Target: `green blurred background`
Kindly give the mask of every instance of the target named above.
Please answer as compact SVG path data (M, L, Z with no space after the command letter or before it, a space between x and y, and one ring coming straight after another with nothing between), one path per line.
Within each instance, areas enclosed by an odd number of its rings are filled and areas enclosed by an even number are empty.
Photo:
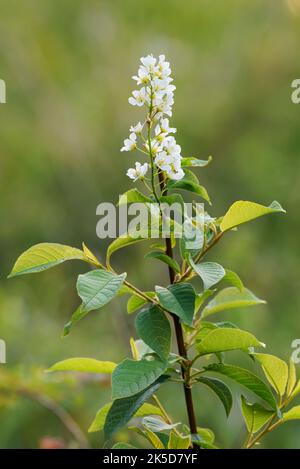
M276 198L287 210L287 216L273 216L254 222L227 236L210 257L240 274L246 285L269 303L264 307L221 315L256 333L268 346L267 351L288 359L291 353L291 341L300 336L299 314L300 306L299 275L300 246L299 239L300 135L299 128L300 106L291 103L291 81L300 77L300 0L217 0L154 0L148 1L126 0L44 0L10 1L0 0L0 76L7 84L7 104L0 106L0 196L1 218L0 337L7 342L7 363L0 368L30 382L33 368L44 369L58 360L72 356L88 356L119 361L129 354L128 339L132 333L133 318L127 316L124 300L115 301L101 311L91 313L67 338L61 339L62 328L78 303L75 291L76 275L86 268L76 261L41 274L6 280L15 258L32 244L48 241L80 246L82 240L101 257L107 244L96 237L96 206L103 201L113 201L132 184L124 173L135 160L135 155L120 153L119 149L130 125L142 118L142 113L128 105L127 100L135 84L131 79L142 55L164 53L171 62L177 88L172 124L178 128L177 138L185 156L214 157L213 163L198 173L201 181L208 189L213 200L212 215L221 215L235 199L246 199L268 204ZM18 397L12 400L0 399L0 447L39 447L44 436L63 438L68 444L72 438L56 418L36 402ZM212 394L201 388L194 393L199 423L214 429L218 444L233 448L240 445L245 433L238 404L227 422L222 407ZM56 387L65 386L59 400L78 421L85 433L95 413L109 398L109 390L105 383L79 383L69 386L58 382ZM140 245L118 253L114 260L119 272L126 269L131 280L142 288L151 289L153 283L167 284L167 276L157 261L143 258L145 247ZM300 426L292 422L283 426L263 441L263 447L300 448ZM163 394L168 410L176 420L185 419L181 389L170 386ZM90 444L95 447L102 445L102 434L89 435ZM41 371L40 380L52 388L56 378L44 376Z

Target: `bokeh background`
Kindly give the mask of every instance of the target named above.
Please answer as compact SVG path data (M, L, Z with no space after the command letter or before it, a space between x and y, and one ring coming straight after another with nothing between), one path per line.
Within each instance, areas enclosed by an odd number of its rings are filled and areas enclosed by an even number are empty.
M135 83L131 80L141 55L165 53L171 62L177 90L172 124L178 128L177 138L185 156L214 157L212 165L198 172L201 183L207 187L213 200L212 216L222 215L235 199L246 199L268 204L276 198L287 209L287 216L271 216L254 222L227 236L210 257L237 272L249 288L268 302L266 306L219 315L237 323L253 332L268 345L267 351L289 359L292 339L300 337L299 242L300 133L299 129L300 107L291 102L291 82L300 76L299 48L300 40L300 0L217 0L155 0L141 2L136 0L48 0L0 1L0 77L7 83L7 104L0 106L0 257L0 337L7 342L7 365L0 365L0 447L7 448L48 446L57 440L63 445L75 445L72 436L56 416L25 393L24 388L48 393L74 417L85 433L95 413L109 398L108 382L46 377L42 370L58 360L72 356L88 356L119 361L129 354L128 339L132 333L133 318L127 316L124 300L111 302L104 310L92 313L76 327L68 338L61 339L62 328L79 302L75 292L76 275L87 268L76 261L38 275L6 280L14 261L21 252L35 243L49 241L79 246L83 241L101 257L107 244L96 237L96 205L103 201L113 201L132 185L124 173L135 160L135 155L120 153L119 149L130 125L141 118L141 112L129 106L127 100ZM198 421L216 432L217 443L227 447L239 447L245 434L239 406L235 407L228 421L220 404L212 394L201 388L195 392ZM153 283L167 284L167 275L156 260L144 260L145 246L139 245L119 253L114 260L118 271L127 270L130 278L142 288L151 289ZM300 448L300 423L292 422L283 426L263 441L263 447ZM185 419L181 390L168 387L162 396L175 420ZM90 446L102 446L102 434L88 435ZM125 440L131 436L123 432L119 437Z

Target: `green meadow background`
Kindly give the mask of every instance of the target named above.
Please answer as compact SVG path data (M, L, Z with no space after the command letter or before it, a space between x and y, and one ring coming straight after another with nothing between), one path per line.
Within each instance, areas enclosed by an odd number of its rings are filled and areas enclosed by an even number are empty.
M97 410L110 399L107 380L76 376L65 378L47 375L42 371L58 360L74 356L85 356L120 361L129 353L128 339L133 333L133 317L127 315L125 299L116 300L100 311L92 312L64 339L60 338L63 327L78 304L75 288L76 276L87 268L75 261L40 274L6 280L16 256L33 244L48 241L80 246L83 241L103 259L107 242L96 238L96 206L103 201L116 201L119 195L133 185L124 173L136 161L136 155L119 151L130 125L142 118L142 111L129 106L127 100L134 86L133 79L141 55L164 53L171 62L176 86L173 125L178 128L177 138L185 156L214 157L211 165L198 171L199 179L207 188L213 201L211 216L221 216L235 199L245 199L267 204L276 199L287 209L287 216L270 216L252 223L227 236L208 258L238 272L250 290L267 301L267 305L218 315L218 319L228 319L253 332L267 345L267 351L288 360L291 353L291 341L300 336L299 242L300 162L300 106L291 103L291 82L300 76L299 48L300 40L300 0L217 0L153 0L149 1L125 0L29 0L25 2L0 0L0 76L7 84L7 104L0 106L0 336L7 343L7 365L0 365L0 448L44 447L49 439L69 447L76 445L73 437L54 414L26 395L25 389L50 395L74 417L85 433ZM199 386L194 394L199 425L214 429L217 444L232 448L239 447L246 435L238 403L227 420L220 402L209 391ZM144 243L120 252L113 259L118 272L126 270L132 282L149 291L154 284L168 284L167 273L156 260L144 259ZM300 448L300 423L290 422L263 440L263 447ZM185 420L182 390L172 383L161 394L174 421ZM91 447L102 447L102 433L87 435ZM232 354L232 360L251 367L251 363L240 354ZM123 430L116 437L125 441L136 437Z

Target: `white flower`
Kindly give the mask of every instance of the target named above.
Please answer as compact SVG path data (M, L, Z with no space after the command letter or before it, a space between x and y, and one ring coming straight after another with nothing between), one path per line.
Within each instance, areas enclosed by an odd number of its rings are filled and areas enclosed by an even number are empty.
M136 162L135 164L135 168L132 168L128 169L127 173L126 173L129 178L135 181L144 177L147 172L148 168L148 163L140 164L142 163Z
M143 125L139 122L135 125L137 126L131 126L130 128L130 132L137 133L135 134L139 134L141 133L143 129Z
M155 131L155 135L158 136L162 136L162 138L166 136L167 134L172 133L176 133L177 130L178 129L169 127L169 119L167 118L163 118L163 120L162 118L157 126L156 124Z
M163 147L161 145L159 140L157 139L152 139L150 144L151 146L151 151L152 155L156 155L159 152L163 151ZM144 145L145 150L149 153L150 153L149 144L148 142L145 142Z
M156 72L157 76L164 78L168 77L171 73L170 65L168 61L167 63L165 60L165 55L160 55L159 58L157 67Z
M140 107L144 105L148 99L149 98L147 94L146 90L144 87L139 90L134 90L132 93L133 96L128 99L129 103L134 106L138 106Z
M148 57L142 57L140 60L142 64L139 68L138 72L138 76L133 76L132 78L137 81L138 86L139 85L141 84L145 84L149 83L154 76L155 74L155 65L157 61L158 60L151 55L146 56Z
M179 180L184 177L184 172L181 167L181 156L178 154L169 154L164 150L157 155L155 159L155 163L161 170L165 171L167 175L170 179Z
M132 132L129 137L129 138L124 140L124 146L121 148L121 152L126 151L131 151L135 149L136 147L136 141L137 137L135 133Z
M171 117L172 115L172 105L174 104L173 93L168 93L162 98L161 102L157 104L157 109L159 113L165 114Z
M173 136L169 136L164 139L163 146L167 154L180 156L181 150L180 144L179 146Z
M179 170L173 171L168 172L168 176L170 179L177 180L181 180L184 176L184 170L183 172L182 168L177 169Z

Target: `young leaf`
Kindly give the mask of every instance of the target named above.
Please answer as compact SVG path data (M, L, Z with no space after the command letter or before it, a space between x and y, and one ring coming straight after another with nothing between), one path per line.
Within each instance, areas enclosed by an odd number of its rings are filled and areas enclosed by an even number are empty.
M89 433L94 432L101 431L104 427L106 417L113 403L109 402L102 407L97 413L95 417L88 430ZM132 417L142 417L150 415L155 415L162 416L161 410L158 407L148 403L144 403L135 413Z
M172 285L167 288L156 286L155 290L162 306L179 317L183 323L190 326L192 325L195 306L195 297L196 299L195 291L192 285L188 283L181 283Z
M199 275L203 282L204 290L207 290L214 285L219 282L223 278L225 274L225 270L220 264L213 262L204 262L196 264L193 261L191 255L189 258L189 262L194 271Z
M138 334L141 338L163 361L167 359L170 353L171 341L171 329L170 324L164 312L156 305L152 305L144 308L138 315L135 322L136 329Z
M24 274L40 272L60 264L64 262L64 261L78 259L89 263L89 260L82 250L65 245L54 243L40 243L26 250L17 260L8 278Z
M239 289L241 292L244 288L244 287L243 283L238 275L234 272L230 270L226 269L225 270L225 275L223 278L223 280L228 282Z
M244 397L245 396L241 396L241 404L243 416L246 424L247 429L250 434L253 434L259 431L275 414L274 412L266 409L258 403L252 404L248 403Z
M49 372L60 371L76 371L88 373L101 373L99 374L106 373L111 374L118 364L108 361L101 361L91 358L70 358L56 363L50 367L47 371Z
M149 197L146 196L139 191L135 188L129 190L120 196L119 199L118 206L131 203L153 203L153 200Z
M224 407L227 417L229 416L230 411L232 407L232 395L230 390L227 385L226 385L221 381L218 379L209 377L200 377L195 379L197 380L197 381L207 386L218 396L222 403Z
M208 194L205 188L199 184L197 177L190 171L189 170L185 170L185 176L180 180L169 180L167 184L167 189L170 190L175 190L179 189L189 191L194 193L200 196L205 200L210 203L210 199Z
M215 437L214 432L210 429L209 428L197 427L197 434L202 440L208 442L206 443L211 443L211 444L215 442Z
M119 442L114 445L113 445L112 449L115 450L119 450L117 449L123 450L127 450L138 449L130 444L122 442Z
M137 360L139 360L146 357L146 356L153 355L154 353L154 352L143 340L139 339L137 340L135 340L135 348L137 355Z
M295 387L296 383L296 369L294 361L290 357L289 364L289 372L287 384L286 393L288 397L291 395Z
M189 436L180 436L174 432L172 431L169 436L168 449L187 449L190 447L191 443L191 437Z
M89 260L92 264L96 265L98 268L102 268L102 266L101 264L96 257L92 252L85 244L83 241L82 246L82 248L85 255Z
M267 385L259 378L251 372L245 369L235 366L231 365L219 364L212 364L205 368L208 371L212 371L221 374L230 378L239 384L245 387L263 400L270 405L272 409L276 410L276 401L273 394Z
M137 394L145 389L158 379L166 370L168 365L167 363L157 359L148 361L144 359L137 361L129 359L126 359L117 366L112 375L112 399L114 400L128 397Z
M218 448L214 445L215 437L213 431L207 428L205 428L197 427L197 433L196 435L192 435L192 442L197 445L204 449L216 449Z
M139 296L134 294L128 299L127 306L127 310L128 314L131 314L139 309L147 303L147 300L144 299ZM151 298L154 298L155 296L155 292L149 291L145 292L144 293Z
M78 294L83 302L82 309L87 312L101 307L108 303L118 292L126 277L126 272L120 275L116 275L110 272L98 269L78 276L77 287Z
M282 421L285 422L291 420L299 420L300 418L300 405L298 405L287 411L288 412L283 413Z
M175 272L180 273L180 268L176 260L175 260L166 254L160 251L149 251L145 256L145 258L153 258L161 260L163 262L172 268Z
M212 160L212 156L210 156L209 155L208 160L201 160L194 157L183 157L181 161L181 166L184 167L203 167L208 165Z
M295 398L298 394L299 396L300 390L300 381L299 379L290 396L290 398L291 400Z
M147 428L145 428L142 432L141 430L141 434L143 434L155 449L164 449L164 445L160 437L149 429Z
M254 358L261 364L266 377L271 385L280 396L284 395L287 383L288 377L288 365L282 360L277 357L272 355L259 353L254 353Z
M232 309L252 306L265 303L265 301L258 298L249 290L245 288L241 291L235 287L229 287L220 291L207 305L204 309L202 313L202 319L212 314L222 311Z
M173 429L174 428L179 425L179 423L171 424L169 424L162 420L154 417L149 416L151 417L144 417L142 421L142 424L147 428L155 433Z
M138 410L145 402L147 400L157 391L163 382L165 382L168 377L166 376L161 376L156 381L152 381L150 385L146 387L140 392L136 394L129 397L124 398L116 399L109 410L106 418L104 428L105 438L109 439L114 432L125 425L135 415ZM142 362L135 362L136 364L140 364Z
M223 232L233 228L239 225L247 222L267 214L272 213L281 212L285 213L285 211L276 200L269 206L264 206L253 202L245 201L237 201L231 206L223 218L220 227Z
M231 328L216 328L210 332L203 338L196 340L196 347L199 354L202 355L213 353L239 349L246 350L250 347L261 346L263 345L250 333L239 329Z

